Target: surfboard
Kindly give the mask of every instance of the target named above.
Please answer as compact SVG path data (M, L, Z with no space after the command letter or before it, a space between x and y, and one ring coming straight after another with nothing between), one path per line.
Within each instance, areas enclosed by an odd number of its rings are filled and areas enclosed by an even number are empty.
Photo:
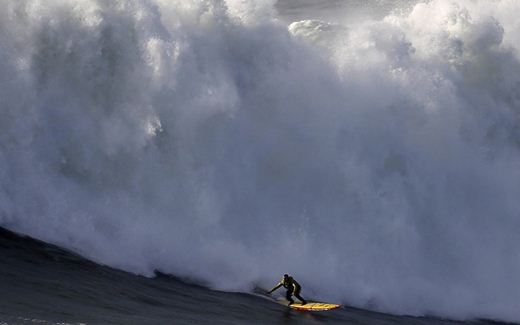
M286 300L278 300L278 303L296 310L303 311L326 311L335 309L340 307L341 305L337 304L318 302L307 302L304 306L300 303L294 303L290 305L288 301Z

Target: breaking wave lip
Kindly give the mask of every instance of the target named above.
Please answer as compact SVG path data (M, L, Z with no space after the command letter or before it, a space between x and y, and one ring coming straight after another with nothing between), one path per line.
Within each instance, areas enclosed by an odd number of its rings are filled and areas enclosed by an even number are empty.
M248 291L254 282L267 286L282 273L292 273L316 296L394 313L429 314L459 319L484 317L519 322L520 256L515 249L520 240L518 117L520 102L519 24L514 16L520 5L506 0L496 2L435 0L419 3L409 12L344 27L321 21L299 22L288 28L277 21L270 2L178 1L6 1L0 19L0 225L73 250L94 261L151 277L154 270L203 279L216 289Z

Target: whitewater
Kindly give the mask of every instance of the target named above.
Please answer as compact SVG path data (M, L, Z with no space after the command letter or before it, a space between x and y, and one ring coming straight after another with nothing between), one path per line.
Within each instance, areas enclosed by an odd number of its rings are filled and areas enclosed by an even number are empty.
M386 5L375 15L355 10L348 1L333 8L334 15L313 16L305 1L175 0L0 0L0 226L64 247L95 262L149 277L157 270L225 291L250 292L255 286L270 287L286 272L295 276L309 295L354 306L396 314L429 315L457 319L484 318L520 322L520 33L519 0L366 1L366 6ZM288 3L300 8L301 13L280 14Z

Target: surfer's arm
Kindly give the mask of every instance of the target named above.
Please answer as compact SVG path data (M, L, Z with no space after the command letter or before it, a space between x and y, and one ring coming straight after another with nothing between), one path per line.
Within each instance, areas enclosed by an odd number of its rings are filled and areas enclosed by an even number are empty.
M272 289L267 293L269 294L281 287L283 284L281 281L280 283L279 283Z

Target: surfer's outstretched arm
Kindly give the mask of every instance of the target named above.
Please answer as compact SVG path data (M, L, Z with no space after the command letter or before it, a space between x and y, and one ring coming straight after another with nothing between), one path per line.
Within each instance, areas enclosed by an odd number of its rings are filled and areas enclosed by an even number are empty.
M282 282L281 282L277 284L274 288L269 291L268 290L268 294L269 294L281 287L283 284Z

